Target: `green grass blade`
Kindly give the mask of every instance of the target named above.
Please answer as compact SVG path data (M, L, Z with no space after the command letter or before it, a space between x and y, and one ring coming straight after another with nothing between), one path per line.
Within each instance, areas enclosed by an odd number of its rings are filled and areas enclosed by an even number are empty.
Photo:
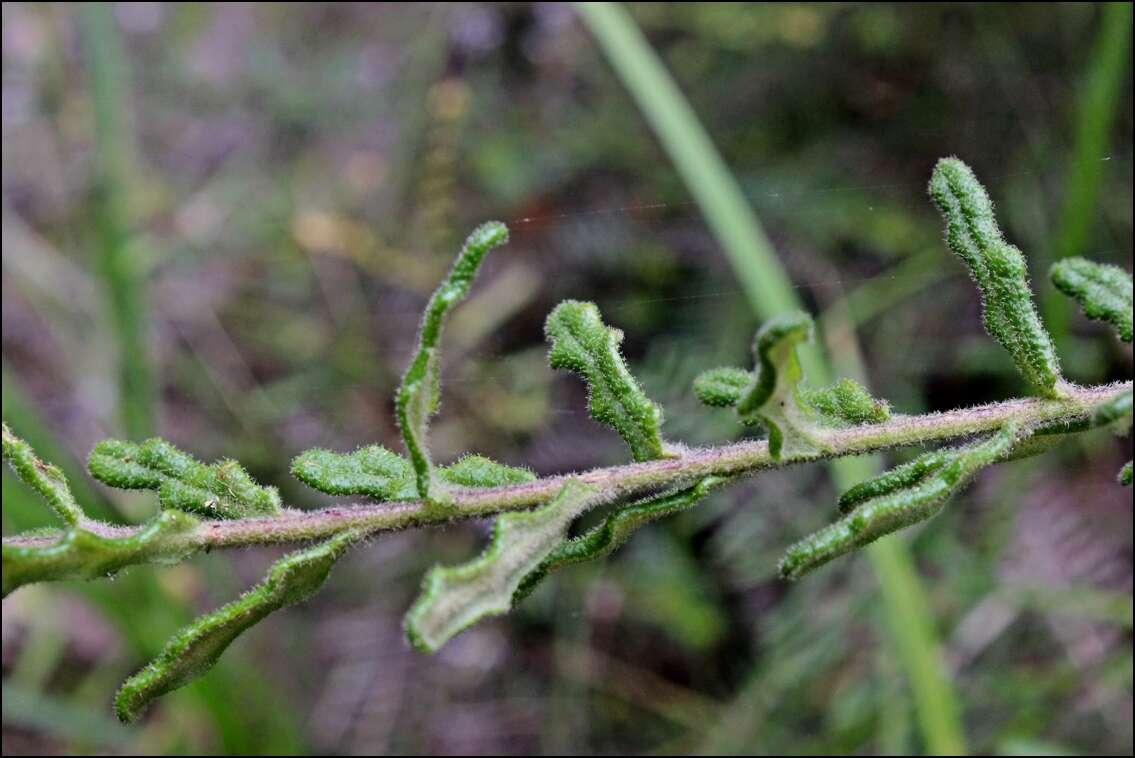
M527 576L540 568L544 560L562 544L572 521L603 500L604 492L576 480L568 480L554 499L534 510L506 513L494 521L491 542L475 560L453 566L435 565L424 578L421 593L404 618L404 629L407 640L419 652L434 653L452 638L483 618L508 612L513 607L513 599Z
M754 311L762 319L801 308L793 288L746 199L691 108L623 6L607 3L576 3L576 7L681 174L728 257ZM889 537L872 544L867 551L879 579L890 630L915 696L920 723L929 752L960 754L966 752L958 702L944 670L929 608L909 554L901 541ZM879 472L879 467L868 459L841 459L830 464L837 487L844 489ZM832 377L817 348L801 349L801 362L814 384L827 385Z
M790 281L777 260L775 251L735 180L694 112L625 9L616 3L577 3L576 7L658 138L696 200L715 236L721 244L750 302L761 302L767 315L799 309Z
M1108 155L1110 136L1130 69L1128 62L1132 31L1132 3L1104 3L1101 9L1100 28L1082 87L1075 118L1073 142L1065 188L1064 203L1052 253L1052 261L1087 253L1092 225L1097 221L1100 189L1107 164L1103 159ZM1069 320L1066 305L1057 293L1045 287L1042 302L1045 320L1059 345L1066 336Z
M95 224L97 237L96 268L102 281L117 343L119 375L119 411L127 436L137 439L153 434L156 389L146 341L148 318L146 313L144 273L130 252L130 226L126 194L130 171L130 151L127 127L123 119L126 109L124 93L126 69L111 7L104 2L84 5L81 14L82 37L89 63L96 130L95 172Z

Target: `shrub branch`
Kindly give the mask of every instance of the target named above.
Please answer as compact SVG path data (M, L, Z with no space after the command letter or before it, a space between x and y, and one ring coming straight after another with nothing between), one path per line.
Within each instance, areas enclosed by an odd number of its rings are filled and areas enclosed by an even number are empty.
M276 517L202 521L194 529L171 538L170 551L184 555L184 551L314 541L359 528L369 535L495 515L540 506L555 497L569 478L628 496L677 485L706 475L740 475L801 462L869 453L896 447L959 439L1001 428L1011 421L1030 428L1058 425L1062 428L1089 427L1095 409L1132 390L1132 381L1070 390L1066 399L1023 398L920 416L896 416L884 423L833 430L828 440L830 453L774 460L766 440L748 441L719 446L681 450L676 457L595 469L580 474L553 476L515 485L480 490L453 488L453 511L440 513L422 501L375 504L352 504L311 511L288 509ZM90 520L83 527L100 536L115 538L136 536L143 526L117 526ZM56 541L57 535L50 534L20 535L4 538L3 545L11 547L41 547Z

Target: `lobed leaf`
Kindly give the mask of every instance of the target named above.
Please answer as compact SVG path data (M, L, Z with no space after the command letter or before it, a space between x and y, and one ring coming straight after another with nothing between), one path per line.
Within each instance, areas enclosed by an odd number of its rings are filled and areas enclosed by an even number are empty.
M708 476L703 478L691 487L649 498L613 512L600 524L579 537L562 542L534 569L523 578L512 597L513 607L534 591L540 582L552 572L566 566L597 559L609 554L623 545L634 531L651 522L687 509L698 503L713 490L732 480L731 477Z
M1033 302L1024 257L1018 249L1006 242L997 223L990 198L969 167L957 158L947 158L939 161L934 170L929 187L930 196L945 218L947 244L968 267L983 296L983 319L987 332L1009 352L1022 375L1045 397L1059 397L1061 380L1060 366L1051 338L1042 323Z
M348 454L341 454L323 449L314 449L306 451L293 460L291 471L296 477L312 488L333 495L366 495L381 501L409 501L418 499L416 476L410 461L378 445L372 445ZM535 479L535 475L527 469L507 466L478 455L467 455L451 466L436 468L436 477L448 484L465 487L485 488L524 483Z
M445 320L449 311L465 298L482 262L490 250L508 242L508 228L500 222L488 222L476 228L467 238L449 275L433 294L427 305L419 332L417 349L396 394L396 414L415 474L415 481L419 496L426 501L439 503L443 500L432 489L432 466L426 440L428 419L438 410L440 399L439 345Z
M66 478L62 471L55 465L42 461L27 442L13 434L5 422L2 426L2 456L9 464L16 475L43 498L60 519L70 525L76 525L84 521L84 513L72 495Z
M1003 458L1019 440L1018 426L1012 422L983 441L944 452L946 461L923 457L895 471L859 486L863 488L843 507L851 511L837 522L805 538L789 548L779 566L781 577L795 579L840 556L871 543L881 537L929 518L939 512L947 500L983 468ZM871 491L879 494L860 499Z
M318 545L287 555L272 566L265 580L238 599L198 619L174 635L154 661L125 681L115 698L117 716L124 722L134 721L153 699L185 685L208 672L227 647L241 634L278 609L304 601L320 590L335 563L362 535L353 531L343 533Z
M753 350L756 361L756 371L752 382L737 406L737 411L744 423L762 422L768 429L770 454L776 459L813 456L826 450L816 412L806 403L802 388L803 374L796 351L797 346L812 337L812 319L802 311L772 318L759 329L754 340Z
M549 357L553 369L566 369L580 374L587 383L590 395L588 409L595 420L613 427L630 447L635 461L643 461L665 457L667 453L660 431L663 418L662 409L649 399L628 369L619 350L623 335L621 331L606 326L597 307L593 303L568 300L559 304L548 317L545 326L545 333L552 346Z
M104 440L93 448L88 463L89 472L101 482L122 489L144 489L157 491L161 507L217 518L230 519L278 515L282 509L280 497L275 487L258 485L241 465L233 460L224 460L212 465L206 465L162 439L153 438L139 444L116 440Z
M839 425L858 425L884 422L891 418L890 406L886 401L873 398L861 384L849 378L845 378L828 388L804 391L804 399L813 408L820 413L828 423Z
M538 568L565 538L566 531L573 520L601 501L604 493L577 480L569 480L554 499L545 505L530 511L509 513L496 518L489 545L478 558L468 563L451 567L434 566L426 575L420 595L405 617L404 628L408 640L417 650L434 653L449 640L484 617L506 613L512 607L512 600L524 578Z
M732 407L737 405L752 382L753 376L751 372L737 367L720 367L702 372L694 380L694 391L699 400L706 405L713 407Z
M1131 275L1117 266L1096 263L1080 257L1062 259L1054 264L1050 271L1050 279L1060 291L1077 301L1088 318L1109 322L1118 332L1121 340L1132 343L1133 331L1133 288Z
M54 542L32 547L21 547L5 544L2 548L3 574L2 587L4 596L22 586L40 581L105 578L130 565L146 562L175 564L193 553L196 549L188 538L199 525L197 519L180 511L168 510L157 515L131 536L118 538L101 536L79 526L72 527L62 532Z

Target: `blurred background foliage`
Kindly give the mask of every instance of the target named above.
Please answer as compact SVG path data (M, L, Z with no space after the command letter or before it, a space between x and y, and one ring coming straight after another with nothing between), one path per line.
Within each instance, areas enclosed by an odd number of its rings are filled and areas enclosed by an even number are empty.
M625 461L618 438L586 418L583 386L546 368L542 319L560 298L590 298L624 332L632 367L667 410L666 436L699 445L740 436L729 415L697 408L689 382L705 366L745 363L756 318L680 177L571 6L558 4L105 5L3 4L3 413L15 430L65 467L88 510L114 520L139 520L155 506L147 496L106 490L82 473L86 453L99 438L159 433L204 458L235 456L299 508L323 502L286 475L291 456L315 444L345 450L373 441L398 448L390 399L411 349L420 309L467 231L489 217L510 223L513 242L495 255L447 334L443 410L431 433L439 460L471 450L548 474ZM926 749L866 559L853 556L791 587L773 577L781 549L831 517L835 495L822 466L765 473L641 534L608 561L562 572L510 616L469 631L432 659L411 652L398 627L427 567L477 552L486 525L382 537L345 560L321 595L266 622L235 644L209 676L163 700L139 726L119 727L109 709L113 688L194 613L217 606L257 580L278 551L213 554L174 568L134 570L112 582L28 587L3 605L3 752L482 753L634 752L899 753ZM1008 234L1030 257L1037 290L1073 380L1090 383L1132 376L1132 351L1053 297L1044 273L1053 258L1074 253L1132 268L1131 6L776 4L631 4L630 11L685 93L763 223L802 299L819 315L828 352L859 350L872 388L909 413L989 401L1024 391L1009 361L983 333L975 290L941 241L941 224L923 191L935 158L956 153L988 184ZM929 525L909 535L973 752L1131 753L1132 747L1132 525L1130 493L1112 484L1131 442L1097 434L1043 457L994 469ZM4 472L4 533L47 523L46 512Z

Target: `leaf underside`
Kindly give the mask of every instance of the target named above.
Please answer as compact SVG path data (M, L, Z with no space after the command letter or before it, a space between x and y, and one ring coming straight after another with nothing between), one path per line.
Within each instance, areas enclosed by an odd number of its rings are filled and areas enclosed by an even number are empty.
M450 567L435 566L426 575L420 595L406 615L404 625L406 637L415 648L423 652L434 652L452 638L484 617L506 613L512 606L512 599L525 577L537 568L564 539L567 530L573 520L602 500L603 492L575 480L569 480L553 500L535 510L506 513L495 520L490 544L479 557L469 563Z
M550 573L566 566L598 559L616 550L624 544L636 530L651 522L687 509L698 503L713 490L732 480L731 477L710 476L702 478L693 486L652 497L614 511L599 524L579 537L562 542L534 569L524 577L511 599L514 606L530 594Z
M769 431L769 451L775 460L814 456L825 450L817 414L806 402L802 393L803 372L796 351L798 346L812 338L812 320L806 313L797 312L776 317L762 325L754 340L753 351L756 363L756 370L752 382L737 405L737 412L744 423L763 423Z

